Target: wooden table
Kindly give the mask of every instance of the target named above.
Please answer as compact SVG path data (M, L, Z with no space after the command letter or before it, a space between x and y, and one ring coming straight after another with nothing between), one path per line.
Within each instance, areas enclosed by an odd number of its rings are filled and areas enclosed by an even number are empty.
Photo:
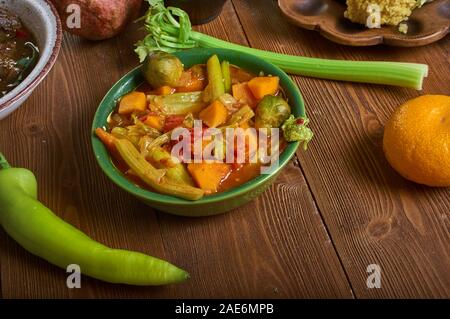
M450 297L449 219L450 207L450 190L424 187L404 180L386 163L381 146L384 123L397 105L421 94L450 94L449 53L449 37L427 47L406 49L385 47L356 48L340 46L320 37L317 33L296 28L285 21L273 0L234 0L227 3L220 18L197 29L223 39L263 49L306 56L358 60L385 60L427 63L431 69L422 91L384 86L344 83L295 77L304 97L315 137L307 152L301 150L272 187L258 199L235 211L216 217L196 219L182 218L154 211L115 186L100 170L91 151L90 129L94 113L101 99L113 83L138 63L131 45L143 35L132 25L117 38L97 43L87 42L66 33L58 61L52 71L22 108L0 123L0 148L15 166L28 167L38 175L40 200L63 218L96 239L113 247L136 250L166 259L190 271L192 279L180 285L164 287L131 287L109 284L83 277L81 289L67 289L65 272L27 253L0 230L1 293L4 298L60 297L64 298L247 297L290 298L377 298ZM367 289L366 282L370 263L381 266L381 289Z

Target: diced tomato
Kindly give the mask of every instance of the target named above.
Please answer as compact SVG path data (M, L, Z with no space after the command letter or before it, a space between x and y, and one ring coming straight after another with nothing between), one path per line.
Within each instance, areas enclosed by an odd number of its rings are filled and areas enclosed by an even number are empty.
M184 116L176 115L171 115L167 117L166 117L163 129L164 133L165 132L169 131L179 126L181 126L184 120Z

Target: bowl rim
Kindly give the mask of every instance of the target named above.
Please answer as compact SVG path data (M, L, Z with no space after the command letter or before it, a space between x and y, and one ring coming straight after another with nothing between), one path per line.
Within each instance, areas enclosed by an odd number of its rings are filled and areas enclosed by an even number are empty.
M13 95L7 100L0 105L0 112L4 111L9 107L17 102L36 87L45 77L51 69L55 63L59 53L61 45L62 39L62 26L60 18L58 13L56 9L50 0L40 0L47 4L51 11L54 16L56 24L56 33L55 42L53 47L52 52L47 61L44 65L41 71L33 78L29 84Z
M261 174L254 178L236 187L226 191L206 196L201 199L193 201L179 198L174 196L157 193L140 187L134 184L130 181L119 171L115 167L110 158L109 154L104 146L96 136L94 130L99 127L99 123L105 123L104 119L100 119L101 116L100 111L106 104L106 100L116 92L128 78L133 78L139 75L141 64L128 72L116 82L106 94L100 103L95 113L91 130L91 143L96 160L104 173L118 186L127 192L141 199L159 204L168 204L172 206L198 206L198 205L215 203L230 199L256 189L279 173L294 155L300 143L298 142L290 142L279 157L279 165L268 174ZM293 105L294 113L298 116L306 116L305 110L304 101L299 89L295 83L285 72L275 65L260 58L249 54L243 53L228 49L198 48L173 53L181 58L185 55L194 55L206 52L211 52L210 55L215 54L224 55L237 53L241 56L245 56L260 65L263 72L268 68L276 71L280 77L280 82L284 82L283 88L291 94L291 98L295 100Z

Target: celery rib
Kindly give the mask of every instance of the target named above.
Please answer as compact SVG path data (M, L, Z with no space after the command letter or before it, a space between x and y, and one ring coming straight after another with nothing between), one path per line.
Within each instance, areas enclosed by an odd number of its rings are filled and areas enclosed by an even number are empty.
M310 77L334 80L402 86L421 90L424 77L428 76L428 66L423 64L374 61L354 61L323 59L288 55L284 54L265 51L234 44L197 32L193 31L190 38L196 40L200 47L211 48L226 48L252 54L273 63L288 73Z

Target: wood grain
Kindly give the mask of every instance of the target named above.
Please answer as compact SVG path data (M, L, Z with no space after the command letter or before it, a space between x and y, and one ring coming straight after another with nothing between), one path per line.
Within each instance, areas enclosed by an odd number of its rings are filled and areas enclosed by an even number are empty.
M381 145L384 124L396 106L420 94L450 94L449 54L450 42L448 37L427 47L404 49L396 49L382 46L370 48L355 48L339 46L325 39L319 39L316 33L296 28L286 23L278 9L276 1L232 0L251 46L263 49L299 55L328 58L362 60L385 60L427 63L430 67L430 75L426 80L423 92L406 89L371 85L343 83L296 77L297 82L304 96L312 128L316 135L308 152L297 152L301 166L350 281L357 298L450 298L449 218L450 212L450 190L424 187L409 182L403 179L390 168L383 155ZM382 267L382 289L366 289L367 265L376 263Z
M90 127L94 113L101 99L114 82L138 63L131 47L143 35L132 25L118 37L100 43L87 42L66 34L60 56L53 70L21 109L0 123L0 148L14 165L28 167L37 174L39 185L39 198L56 213L94 238L110 246L141 251L170 261L190 271L191 279L184 284L164 287L131 287L109 284L83 277L81 289L67 290L65 272L27 253L0 230L0 267L2 297L7 298L131 298L258 297L352 298L353 294L344 270L322 220L302 172L294 162L285 170L275 184L259 199L229 214L210 218L190 219L171 216L154 211L115 186L105 177L96 163L90 147ZM246 43L246 39L234 10L232 3L228 1L220 18L200 28L203 31L234 42Z

